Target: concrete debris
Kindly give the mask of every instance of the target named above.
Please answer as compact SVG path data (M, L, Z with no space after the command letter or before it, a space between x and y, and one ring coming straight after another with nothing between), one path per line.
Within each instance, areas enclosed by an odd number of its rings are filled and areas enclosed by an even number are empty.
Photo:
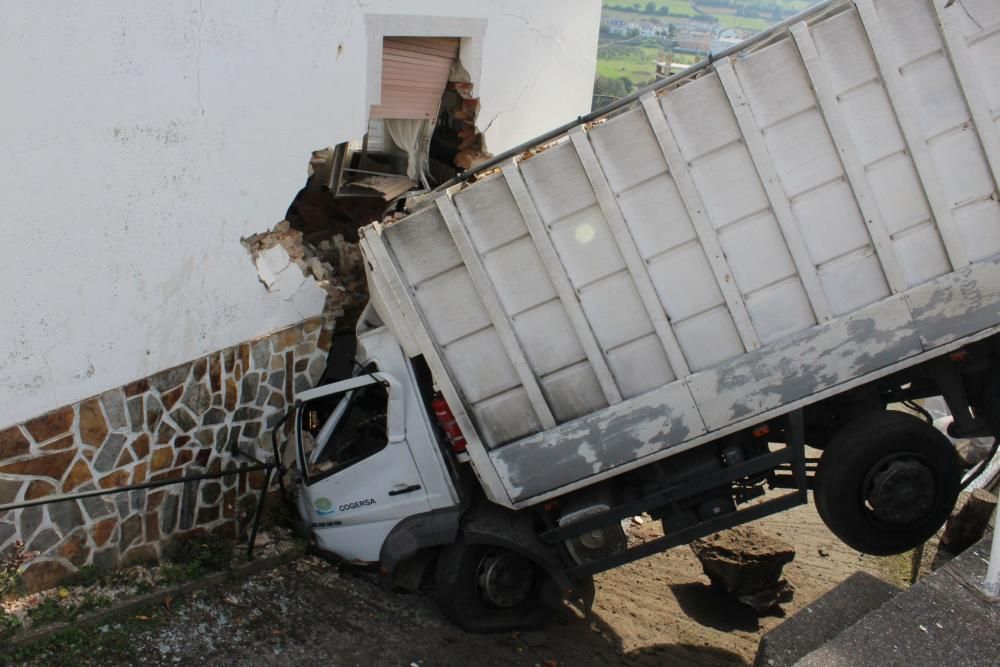
M292 228L287 219L276 225L270 232L254 235L241 241L250 253L261 281L270 291L288 300L308 278L313 278L328 294L325 311L337 314L367 298L362 259L357 244L347 241L343 234L311 234L309 241L305 240L302 232Z
M783 567L795 558L795 550L790 544L763 532L751 525L744 525L694 541L690 546L713 586L730 594L762 615L776 610L781 602L790 601L794 588L781 577Z

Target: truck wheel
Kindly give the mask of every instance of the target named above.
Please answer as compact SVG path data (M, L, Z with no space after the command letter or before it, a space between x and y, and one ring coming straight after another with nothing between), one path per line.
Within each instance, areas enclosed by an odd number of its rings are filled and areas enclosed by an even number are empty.
M934 534L949 516L960 490L961 470L958 457L949 440L932 426L913 416L892 410L862 416L847 424L832 438L821 459L816 474L814 497L818 512L831 531L846 544L861 552L876 555L897 554L918 547Z
M513 551L492 545L468 544L461 540L445 547L439 556L435 576L436 599L446 616L465 631L480 633L535 629L546 624L554 612L554 606L545 604L548 593L555 587L548 575L527 557Z

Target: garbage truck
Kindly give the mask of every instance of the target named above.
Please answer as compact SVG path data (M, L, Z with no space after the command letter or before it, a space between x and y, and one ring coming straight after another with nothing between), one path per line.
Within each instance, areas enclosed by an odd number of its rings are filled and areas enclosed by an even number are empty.
M386 584L403 589L431 588L447 616L469 631L496 631L540 626L563 600L592 601L593 574L807 502L811 494L822 520L847 546L874 555L915 549L939 529L974 470L966 467L920 402L941 396L952 415L949 436L994 438L1000 426L1000 5L993 0L837 0L824 2L723 53L471 169L359 232L371 300L358 321L352 374L300 394L291 415L299 513L319 548L351 561L376 565ZM662 537L630 545L621 521L644 512L662 524Z

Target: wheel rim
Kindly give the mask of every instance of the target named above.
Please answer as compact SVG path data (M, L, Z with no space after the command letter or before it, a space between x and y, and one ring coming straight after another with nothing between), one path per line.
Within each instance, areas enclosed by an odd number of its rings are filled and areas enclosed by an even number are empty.
M533 585L533 569L531 563L527 558L510 551L495 549L484 555L479 564L477 571L478 588L481 599L494 606L504 608L514 607L527 599Z
M869 518L875 523L886 528L903 529L915 526L925 521L934 503L936 492L935 476L924 456L909 452L898 452L884 458L874 465L867 474L861 488L861 501Z

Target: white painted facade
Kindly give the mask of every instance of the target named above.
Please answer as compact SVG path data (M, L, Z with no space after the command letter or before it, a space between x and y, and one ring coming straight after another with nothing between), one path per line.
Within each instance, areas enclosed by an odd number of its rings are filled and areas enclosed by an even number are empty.
M374 50L381 34L464 37L460 56L482 105L478 123L490 151L498 152L590 110L600 6L599 0L479 0L335 0L313 3L195 0L156 4L103 0L81 7L53 1L5 3L0 32L0 86L6 103L0 108L0 179L5 220L0 259L5 274L0 290L6 309L0 329L0 428L320 313L325 293L308 278L286 299L266 290L239 239L273 227L304 183L310 151L363 135L380 57Z

